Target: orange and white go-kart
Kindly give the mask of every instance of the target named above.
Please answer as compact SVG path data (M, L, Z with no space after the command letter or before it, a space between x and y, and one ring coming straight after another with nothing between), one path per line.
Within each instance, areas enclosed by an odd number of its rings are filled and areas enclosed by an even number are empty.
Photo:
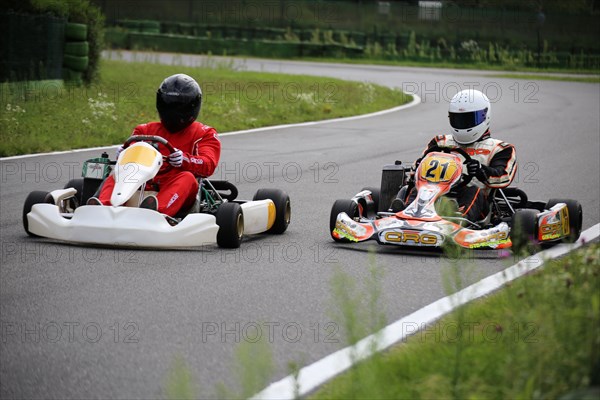
M383 170L381 188L365 188L350 199L337 200L331 210L329 226L332 238L338 242L359 242L374 240L381 244L426 248L439 248L451 241L462 248L475 249L520 249L532 243L552 243L575 240L580 236L582 225L582 207L577 201L566 199L552 199L547 202L530 201L522 190L513 187L492 190L489 194L489 209L485 218L479 221L471 221L464 218L460 213L446 212L443 216L438 213L442 196L452 197L454 191L470 183L472 176L463 175L463 163L470 160L470 156L462 149L433 147L426 151L415 172L398 162L394 165L385 166ZM390 209L391 204L396 195L403 199L409 179L417 191L416 199L399 211Z

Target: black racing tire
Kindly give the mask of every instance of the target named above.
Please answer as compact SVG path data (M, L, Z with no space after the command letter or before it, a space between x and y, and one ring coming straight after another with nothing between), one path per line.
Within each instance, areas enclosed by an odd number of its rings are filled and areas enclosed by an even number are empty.
M86 24L72 23L66 23L65 26L65 39L72 41L83 41L87 40L87 34L88 28Z
M330 215L329 232L334 241L339 242L351 242L347 239L343 238L337 238L333 236L333 232L336 223L337 217L341 212L345 212L349 217L354 219L359 217L359 211L357 203L350 199L340 199L336 200L332 207Z
M365 190L369 190L372 194L372 196L374 203L374 208L376 214L379 210L380 198L381 198L380 193L380 188L372 187L364 187L361 191Z
M581 205L578 201L570 199L550 199L547 203L545 208L548 209L559 203L565 203L567 206L569 217L569 221L570 235L562 240L565 242L575 242L579 237L581 233L582 229L583 214Z
M216 222L219 227L217 235L217 243L219 247L228 248L239 248L243 237L244 227L244 222L242 208L238 203L225 202L219 206L216 215Z
M526 252L534 245L536 244L538 235L538 221L537 217L540 211L532 209L519 209L513 214L512 219L510 235L513 252L517 253Z
M64 54L66 55L77 56L81 57L82 56L88 56L89 52L89 43L86 41L79 42L66 42L64 48Z
M285 232L290 223L291 217L291 204L289 196L282 190L278 189L259 189L253 197L253 201L271 199L275 205L276 213L275 221L272 227L266 232L272 234L281 234Z
M77 190L77 195L76 193L75 197L77 200L77 206L84 205L83 196L84 179L82 178L75 178L68 181L64 188L65 189L69 188L73 188Z
M29 231L28 220L27 215L35 204L41 204L45 203L54 204L53 198L51 197L49 192L41 191L32 191L27 197L24 203L23 212L23 226L26 233L30 236L35 237L39 237L33 233Z
M65 54L63 58L63 66L74 71L83 72L87 70L89 63L89 58L86 56L74 56Z

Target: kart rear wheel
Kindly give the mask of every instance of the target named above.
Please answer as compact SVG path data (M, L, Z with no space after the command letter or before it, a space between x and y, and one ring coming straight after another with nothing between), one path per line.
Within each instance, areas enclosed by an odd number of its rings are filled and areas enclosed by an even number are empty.
M549 209L555 205L559 203L564 203L567 205L569 221L570 235L567 237L563 238L563 242L573 242L577 240L581 234L583 214L581 205L578 201L569 199L550 199L546 205L546 209Z
M266 232L273 234L280 234L284 233L289 225L291 218L291 205L289 196L282 190L278 189L259 189L253 197L253 201L269 199L273 201L276 211L276 215L274 225Z
M54 204L54 201L49 192L41 191L32 191L27 197L24 204L23 211L23 226L26 233L30 236L35 237L39 236L29 231L28 220L27 215L35 204L44 204L42 203Z
M219 227L217 235L217 243L220 247L227 248L239 248L242 240L244 229L244 221L241 206L237 203L225 202L219 206L216 215L216 222Z
M523 251L528 251L531 245L535 244L537 242L538 232L538 225L537 216L540 212L538 210L530 209L518 209L512 217L512 221L510 235L513 250L515 253L519 253Z
M336 200L331 209L329 229L332 238L337 242L349 242L349 240L344 238L337 238L333 236L333 231L335 228L337 217L339 213L344 212L351 218L355 219L360 216L358 206L358 204L350 199L339 199L341 200Z

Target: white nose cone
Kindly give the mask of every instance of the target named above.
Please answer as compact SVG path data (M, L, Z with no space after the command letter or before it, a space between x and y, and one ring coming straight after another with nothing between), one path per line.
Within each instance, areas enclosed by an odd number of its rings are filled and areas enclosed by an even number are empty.
M144 183L156 176L162 164L162 154L146 142L137 142L121 152L114 170L115 187L111 196L111 204L114 206L120 206L126 203L140 187Z

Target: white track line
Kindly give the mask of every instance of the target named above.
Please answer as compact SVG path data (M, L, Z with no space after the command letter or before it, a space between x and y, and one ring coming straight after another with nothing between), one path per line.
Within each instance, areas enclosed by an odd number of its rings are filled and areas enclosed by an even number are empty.
M304 396L326 382L372 354L373 343L376 344L375 352L381 351L415 333L414 327L429 325L443 316L468 302L479 298L499 289L506 284L543 265L545 261L559 257L600 236L600 223L582 232L580 239L575 244L561 244L547 250L535 254L452 295L442 298L387 326L380 331L361 340L354 347L350 346L331 354L316 362L301 369L297 381L290 375L272 384L252 397L252 399L291 399L295 398L294 388L298 385L298 396Z
M337 122L341 122L352 121L367 118L375 117L403 110L420 104L421 99L418 95L411 93L406 93L414 97L412 101L406 104L392 108L367 114L348 117L324 120L290 124L271 126L237 131L222 133L219 134L221 137L252 133L264 132L278 129L293 128L326 124ZM57 155L75 153L87 151L96 151L112 149L119 145L111 145L109 146L96 147L61 151L32 154L4 157L0 157L0 161L5 161L19 159L52 155Z

